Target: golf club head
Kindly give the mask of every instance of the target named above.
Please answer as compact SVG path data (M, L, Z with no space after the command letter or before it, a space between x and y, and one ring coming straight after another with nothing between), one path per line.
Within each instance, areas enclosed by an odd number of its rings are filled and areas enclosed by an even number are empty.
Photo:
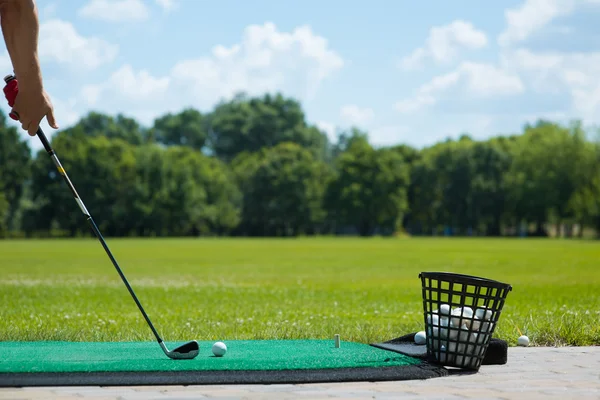
M196 357L199 353L199 345L197 341L193 340L177 347L171 351L168 350L165 345L161 341L161 346L168 357L172 359L192 359Z

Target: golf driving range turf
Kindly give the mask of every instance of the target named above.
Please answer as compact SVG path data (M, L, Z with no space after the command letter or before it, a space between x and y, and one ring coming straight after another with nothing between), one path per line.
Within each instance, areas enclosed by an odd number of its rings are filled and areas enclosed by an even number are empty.
M336 348L331 340L230 340L227 353L224 357L216 357L211 354L211 341L199 341L200 353L195 359L174 361L165 357L154 342L0 342L0 387L28 386L101 385L208 384L338 382L425 379L449 375L445 368L426 363L419 359L360 343L344 342L342 347Z
M275 341L228 341L229 347L227 354L217 359L211 352L212 342L199 341L201 353L193 362L173 362L165 356L155 343L147 342L123 343L116 347L114 343L54 342L47 342L23 345L19 342L8 345L0 344L0 348L5 356L15 363L0 363L0 373L11 372L79 372L173 371L208 371L217 369L246 371L257 370L323 369L327 368L380 366L385 367L419 365L421 360L359 343L344 343L344 347L335 348L332 341L322 340L291 340Z
M514 346L520 331L530 337L533 345L600 345L600 268L600 241L543 239L345 238L259 239L107 239L108 244L158 331L167 342L192 340L215 341L282 339L332 339L337 332L343 341L365 343L380 342L423 329L423 322L419 271L450 271L495 279L512 285L495 336ZM97 239L13 240L0 241L0 302L0 341L134 342L154 340L151 332Z

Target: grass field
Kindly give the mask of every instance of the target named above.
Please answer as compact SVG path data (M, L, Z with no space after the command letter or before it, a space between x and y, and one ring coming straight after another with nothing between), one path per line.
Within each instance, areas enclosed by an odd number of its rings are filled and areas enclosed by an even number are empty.
M514 345L519 334L517 327L532 340L532 345L600 345L600 242L550 239L448 239L438 238L406 239L310 238L301 239L107 239L108 243L153 322L166 340L216 340L286 338L331 338L338 332L342 339L368 343L386 340L423 329L421 290L418 274L422 271L450 271L492 278L511 284L514 289L509 295L495 335ZM99 243L94 239L69 240L0 241L0 301L0 340L48 340L105 341L154 340L151 332Z

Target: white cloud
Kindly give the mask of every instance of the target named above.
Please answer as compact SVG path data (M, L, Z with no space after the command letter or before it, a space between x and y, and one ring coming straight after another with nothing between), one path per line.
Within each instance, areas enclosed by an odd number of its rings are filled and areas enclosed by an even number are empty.
M86 85L82 88L81 93L82 97L87 104L92 107L97 107L102 99L103 96L109 93L113 96L117 96L123 104L131 103L131 106L138 109L150 104L155 104L163 98L168 89L170 82L170 78L166 77L158 78L154 77L145 70L138 71L134 71L130 65L125 65L113 73L107 81L101 84L91 85Z
M572 88L571 93L573 100L573 107L584 120L588 123L593 123L595 124L600 123L600 117L598 114L600 111L600 84L596 83L596 84L588 88L581 86Z
M476 29L471 23L460 20L456 20L449 24L431 28L429 35L424 46L415 50L409 55L401 60L400 64L402 68L409 69L418 68L425 59L430 58L437 63L446 63L455 60L460 50L465 49L474 50L482 48L486 46L488 42L486 34L482 31Z
M39 18L42 20L52 18L56 15L57 7L56 3L49 3L39 10Z
M500 35L498 39L498 43L503 46L507 46L516 42L523 41L534 32L545 26L561 14L570 13L574 5L574 0L526 0L522 5L516 8L505 10L505 16L507 23L507 28Z
M70 126L74 124L78 121L79 117L79 113L77 111L77 107L79 103L77 99L73 97L66 100L64 100L57 98L51 97L51 100L54 110L55 117L57 122L61 128ZM50 128L48 129L55 130Z
M502 63L505 70L515 71L525 77L531 84L532 90L539 93L567 93L571 98L573 115L591 122L600 122L600 82L598 78L600 74L600 52L580 53L568 53L552 52L536 53L526 49L518 49L512 52L505 53L502 59Z
M356 105L344 105L340 110L340 115L343 121L348 124L353 125L363 125L373 119L374 115L374 111L370 108L361 108Z
M501 68L507 72L520 75L528 84L533 93L549 95L568 96L571 101L571 109L554 112L563 115L569 115L573 118L580 118L589 123L600 123L600 83L597 78L600 74L600 52L563 52L555 51L537 52L524 48L507 48L524 41L539 31L558 28L551 26L554 20L571 14L586 6L600 6L600 0L525 0L521 6L506 11L507 28L498 38L499 44L506 47L501 55Z
M91 1L78 10L78 14L82 17L107 21L112 22L139 21L147 19L149 15L148 9L142 0L91 0Z
M481 98L518 94L524 92L524 86L518 75L506 71L493 65L469 62L463 62L452 72L435 77L429 82L421 86L414 97L397 102L393 108L402 113L410 113L418 111L422 108L436 104L440 95L452 88L459 87L466 94L472 97Z
M108 89L107 85L84 85L81 90L81 96L86 104L93 107L97 105L102 91Z
M460 77L460 72L457 70L447 74L435 77L429 82L421 86L417 91L416 95L412 98L400 101L395 104L394 108L401 113L409 114L417 111L425 107L433 105L437 102L436 95L457 84Z
M461 74L461 67L452 72L442 75L434 77L431 81L421 86L419 92L423 94L430 94L445 90L446 89L457 84L460 78Z
M498 43L502 46L509 46L525 40L536 32L541 30L548 25L554 20L559 17L568 15L578 8L587 4L591 5L600 4L600 0L525 0L519 7L505 10L505 16L507 24L506 29L498 36Z
M177 6L177 4L176 0L155 0L156 3L162 8L166 11L169 11L173 9Z
M462 60L457 68L435 77L418 88L411 96L403 98L394 105L395 110L404 115L405 121L415 131L428 131L436 141L443 139L443 135L466 131L477 137L489 136L494 131L519 130L523 123L545 118L564 122L574 118L581 119L586 126L600 123L600 52L589 52L569 53L557 51L540 52L520 47L530 38L542 39L541 35L549 33L579 34L561 21L566 17L600 5L600 0L523 0L520 4L505 11L506 28L498 37L500 47L499 62L486 64ZM451 29L442 30L439 26L436 37L432 31L425 45L403 60L403 67L408 68L419 66L426 59L442 64L457 60L465 46L453 45ZM465 100L477 105L477 114L469 115L469 109L463 109L459 112L437 115L435 123L411 115L418 111L439 104L456 110ZM524 94L515 101L526 102L522 113L507 111L516 109L517 104L508 104L511 99L505 99L506 106L497 103L505 96ZM495 106L501 106L498 110L483 111L486 99L493 100ZM486 46L473 40L470 48L475 49ZM544 101L536 108L540 98ZM443 119L452 116L452 121ZM547 41L546 46L553 44Z
M272 22L262 25L251 25L245 29L242 42L229 47L219 45L214 47L211 56L182 61L176 64L171 71L176 85L190 95L205 100L204 104L209 105L223 97L229 97L241 90L251 93L258 94L285 88L287 93L309 98L314 95L322 80L338 70L344 65L342 58L328 47L326 39L316 35L306 26L296 28L292 33L280 32Z
M459 72L466 81L466 89L469 94L479 97L508 96L524 92L524 85L519 76L492 65L478 63L464 62L459 69Z
M67 64L79 69L79 68L94 69L101 65L113 61L118 52L118 46L110 44L102 39L94 37L84 37L79 34L71 23L57 19L53 19L43 23L40 26L39 43L39 55L42 60L47 60L63 64Z
M261 95L266 92L281 91L304 101L315 94L322 81L343 67L344 61L337 53L329 48L326 39L315 34L306 26L297 28L291 32L280 32L272 22L260 26L254 25L246 27L241 42L232 46L216 45L211 54L203 57L181 61L175 64L168 75L161 77L153 76L145 71L135 71L129 66L124 66L116 72L104 83L86 86L85 93L91 99L90 103L102 104L115 110L124 109L136 116L144 112L148 117L153 110L164 113L166 104L174 109L184 106L191 106L201 109L212 108L218 101L232 96L241 90L251 95Z
M394 109L401 113L406 114L410 114L428 106L433 105L436 103L435 97L427 94L420 93L412 98L399 101L394 104Z

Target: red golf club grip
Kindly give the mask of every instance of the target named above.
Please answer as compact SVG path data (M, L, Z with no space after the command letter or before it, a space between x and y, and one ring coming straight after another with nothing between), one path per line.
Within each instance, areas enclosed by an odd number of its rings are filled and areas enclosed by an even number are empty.
M18 81L14 75L8 75L4 77L4 79L6 84L3 90L6 98L10 107L13 107L18 93ZM48 141L40 126L37 131L37 135L42 143L45 149L48 153L52 153L53 151ZM12 111L8 114L12 119L18 121L19 119L18 113Z
M12 75L8 75L4 77L6 84L4 88L4 93L9 105L9 106L13 107L18 93L18 82L16 78ZM11 111L9 114L10 117L15 120L19 120L18 115Z

